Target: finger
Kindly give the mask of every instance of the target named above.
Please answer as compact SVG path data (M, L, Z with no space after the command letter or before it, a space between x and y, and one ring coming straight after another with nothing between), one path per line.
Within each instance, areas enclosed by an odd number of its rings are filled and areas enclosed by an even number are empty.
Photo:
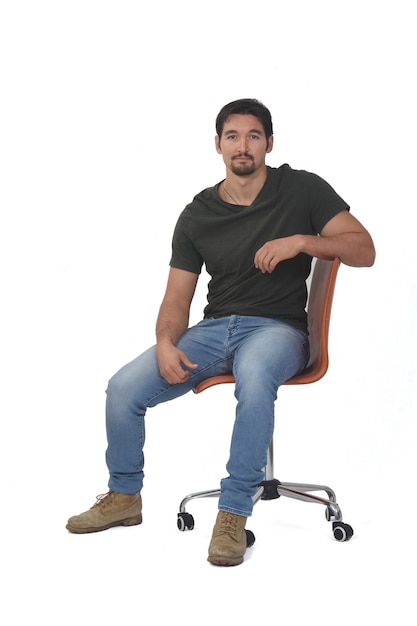
M189 371L182 369L184 368L180 368L179 370L174 371L166 372L163 376L168 383L173 384L179 384L184 382L188 379L189 375Z
M270 271L270 263L267 257L263 257L265 258L260 259L258 264L258 268L262 273L266 273Z
M260 249L256 254L254 260L254 264L256 268L262 271L266 270L265 269L265 260L266 254Z
M273 259L275 258L271 258L268 263L267 266L267 271L268 273L272 273L276 267L278 263L278 262Z
M188 355L183 354L181 358L181 361L184 366L190 369L194 369L198 368L198 364L193 363L187 356Z
M262 246L256 253L254 258L254 262L255 266L257 269L261 269L265 255L265 252Z

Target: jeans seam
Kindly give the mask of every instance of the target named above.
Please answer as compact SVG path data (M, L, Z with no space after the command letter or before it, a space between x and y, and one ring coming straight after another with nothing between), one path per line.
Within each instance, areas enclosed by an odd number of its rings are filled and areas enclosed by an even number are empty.
M205 366L204 369L200 369L198 372L190 373L189 381L190 380L191 381L196 377L202 374L215 365L219 364L220 363L228 361L230 357L222 357Z
M197 377L215 365L222 362L226 362L230 357L222 358L214 361L207 365L202 369L198 370L198 372L192 373L190 371L190 375L186 382L191 382ZM146 405L147 406L157 398L165 393L169 390L176 386L185 384L185 382L183 383L170 384L167 388L155 394L147 400ZM190 391L193 387L192 385Z

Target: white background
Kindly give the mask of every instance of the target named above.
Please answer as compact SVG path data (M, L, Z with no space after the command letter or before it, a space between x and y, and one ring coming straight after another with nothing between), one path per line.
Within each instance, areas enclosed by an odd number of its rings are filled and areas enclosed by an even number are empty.
M415 189L416 158L415 27L411 1L248 1L174 2L5 0L0 4L1 244L1 527L4 610L7 624L135 623L236 622L244 625L268 620L287 625L334 622L344 624L414 623L414 565L416 354ZM276 472L280 479L329 483L336 491L346 519L355 529L355 539L343 545L334 541L322 508L285 500L259 503L249 524L258 540L239 568L214 568L205 561L217 507L213 499L189 505L197 520L194 532L179 533L175 525L179 501L190 491L216 487L224 472L234 408L232 387L219 388L154 409L148 416L143 526L84 536L72 536L64 529L67 518L93 505L96 494L106 491L104 404L106 381L118 368L153 343L155 318L165 286L173 227L180 211L198 191L221 180L225 167L214 149L214 120L223 103L242 97L258 97L272 110L276 145L267 162L275 167L284 162L319 173L351 204L352 212L372 232L377 250L377 263L370 269L341 268L336 289L331 334L331 367L325 379L309 388L283 388L277 405ZM191 318L198 320L204 305L206 279L203 275Z

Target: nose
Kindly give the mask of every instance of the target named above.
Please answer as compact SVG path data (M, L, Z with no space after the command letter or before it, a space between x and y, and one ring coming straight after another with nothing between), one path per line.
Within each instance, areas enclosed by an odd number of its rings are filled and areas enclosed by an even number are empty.
M244 154L247 152L248 146L246 138L242 137L240 140L239 149L240 153Z

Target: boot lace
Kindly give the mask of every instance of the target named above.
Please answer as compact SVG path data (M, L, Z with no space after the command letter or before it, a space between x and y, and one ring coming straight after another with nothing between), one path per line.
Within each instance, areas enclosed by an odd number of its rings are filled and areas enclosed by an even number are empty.
M114 497L114 492L111 490L104 494L100 494L96 496L96 501L92 508L99 507L104 508L112 504Z
M228 512L223 512L223 515L220 516L218 530L220 532L228 533L232 535L235 535L237 531L237 523L238 521L236 515Z

